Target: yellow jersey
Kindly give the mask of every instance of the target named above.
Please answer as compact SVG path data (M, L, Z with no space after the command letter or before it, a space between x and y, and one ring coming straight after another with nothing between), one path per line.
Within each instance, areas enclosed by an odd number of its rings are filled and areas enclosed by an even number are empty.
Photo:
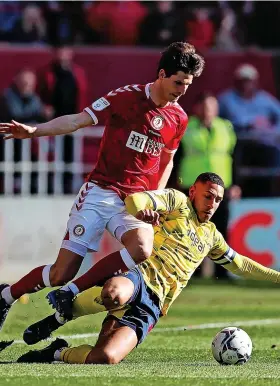
M159 297L162 313L166 314L171 305L186 285L196 269L207 256L216 263L224 266L230 271L239 275L252 278L268 280L280 283L280 273L262 266L248 258L238 254L228 246L223 237L212 221L200 223L190 200L186 195L179 191L172 189L163 190L142 192L128 196L125 200L126 207L129 213L135 215L139 211L145 209L151 209L160 213L160 225L154 228L154 237L153 252L149 259L140 264L139 267L143 275L146 285Z

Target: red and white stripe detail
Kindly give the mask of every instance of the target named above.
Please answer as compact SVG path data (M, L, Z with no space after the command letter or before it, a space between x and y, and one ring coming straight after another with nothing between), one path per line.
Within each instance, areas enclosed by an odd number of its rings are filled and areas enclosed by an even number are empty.
M82 207L84 202L85 202L86 197L89 193L89 192L93 187L94 186L90 186L89 183L86 183L86 185L84 189L82 190L78 199L78 203L76 204L76 208L79 212L80 211Z

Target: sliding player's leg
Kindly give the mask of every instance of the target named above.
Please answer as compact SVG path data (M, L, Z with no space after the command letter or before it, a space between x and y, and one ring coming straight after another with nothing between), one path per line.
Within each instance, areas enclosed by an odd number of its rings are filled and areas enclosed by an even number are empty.
M104 300L107 299L107 304L114 306L115 299L122 303L122 295L116 290L119 285L122 287L128 285L128 288L133 288L132 294L127 307L117 310L111 310L105 319L99 337L95 346L85 345L68 349L68 344L65 340L58 339L43 350L30 351L19 358L18 362L51 362L57 360L63 361L67 363L81 363L94 364L98 363L109 364L113 364L118 363L126 357L136 346L142 342L157 322L161 314L159 304L159 300L155 294L147 287L139 270L136 267L125 275L121 275L106 282L107 286L104 286L102 293ZM119 277L127 280L118 281ZM128 296L129 292L123 292ZM130 279L133 284L129 283Z
M68 347L68 342L63 339L57 339L44 349L30 351L18 358L18 362L33 363L50 363L56 361L62 361L66 363L79 364L114 364L119 362L125 358L135 347L138 341L136 333L132 328L121 324L116 320L111 319L105 322L102 327L99 337L95 346L87 345L83 345L71 348Z
M103 364L116 364L123 360L137 345L138 339L135 330L128 326L121 324L117 319L110 319L105 321L103 325L95 346L86 345L78 347L62 349L61 351L56 353L57 355L56 359L68 363Z
M81 346L76 348L66 348L56 352L55 360L61 360L67 363L108 364L114 364L118 363L126 357L137 345L141 343L156 324L161 314L158 298L146 285L139 269L135 268L129 271L125 277L130 278L134 284L134 291L131 300L126 308L118 310L111 310L103 322L103 326L96 345L92 348L88 345Z

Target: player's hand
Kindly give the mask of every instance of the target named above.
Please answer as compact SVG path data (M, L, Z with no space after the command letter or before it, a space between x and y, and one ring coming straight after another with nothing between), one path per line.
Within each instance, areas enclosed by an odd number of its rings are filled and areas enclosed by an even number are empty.
M142 221L156 226L159 225L159 220L160 216L159 213L154 211L150 209L140 210L136 215L136 218Z
M37 130L37 127L30 126L23 124L20 123L12 119L11 123L0 123L0 134L7 134L4 138L5 140L14 138L17 139L22 139L31 138L33 133Z

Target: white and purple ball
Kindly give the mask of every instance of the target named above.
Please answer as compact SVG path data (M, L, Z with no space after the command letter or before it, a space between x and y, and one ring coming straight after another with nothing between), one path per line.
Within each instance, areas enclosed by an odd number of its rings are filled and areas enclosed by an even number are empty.
M220 364L225 365L239 365L244 364L250 359L252 351L252 343L251 339L247 333L243 330L239 328L235 327L227 327L220 331L214 338L212 342L212 352L214 357Z

